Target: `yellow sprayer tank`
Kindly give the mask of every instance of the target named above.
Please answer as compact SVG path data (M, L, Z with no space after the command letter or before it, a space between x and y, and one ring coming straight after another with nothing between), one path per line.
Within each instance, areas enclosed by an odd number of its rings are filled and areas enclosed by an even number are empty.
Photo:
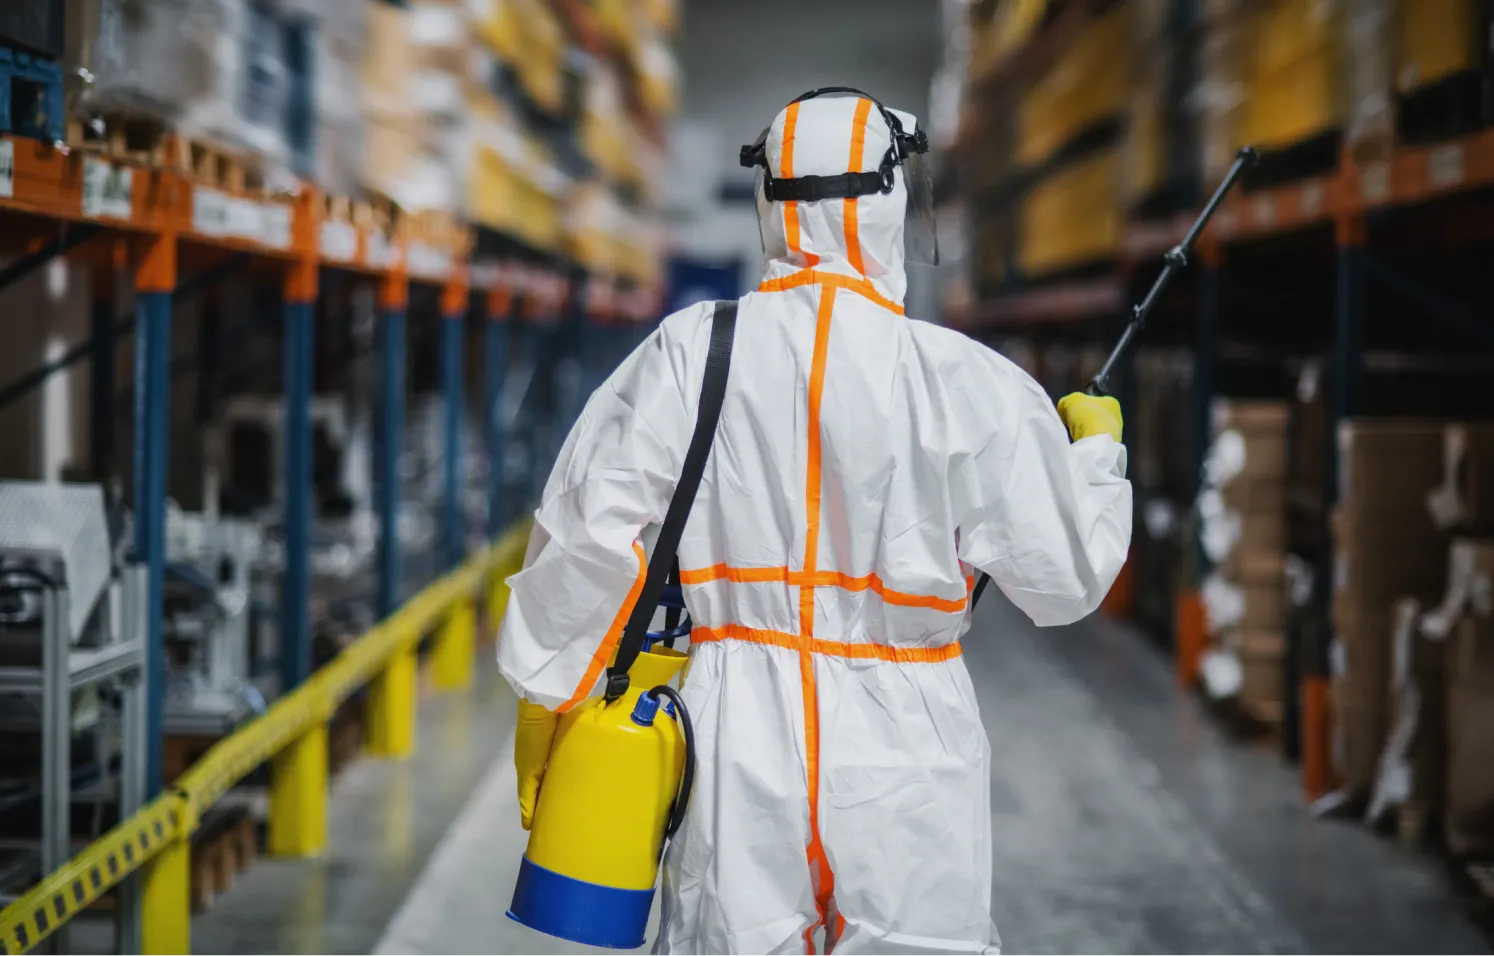
M613 702L592 697L561 717L536 806L528 844L508 915L516 921L550 935L588 945L622 949L641 947L654 894L661 851L667 831L678 822L673 813L678 796L681 810L686 795L680 792L688 748L675 714L684 712L670 688L654 693L678 674L688 658L670 648L658 647L640 654L629 670L629 690Z

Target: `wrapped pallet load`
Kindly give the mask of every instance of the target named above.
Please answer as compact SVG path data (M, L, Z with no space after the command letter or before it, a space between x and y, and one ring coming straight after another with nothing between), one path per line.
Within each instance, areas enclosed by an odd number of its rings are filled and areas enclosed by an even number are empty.
M1443 480L1443 422L1406 420L1355 420L1341 423L1338 437L1338 499L1331 521L1334 555L1331 614L1333 641L1331 655L1335 766L1343 788L1326 806L1359 805L1370 793L1391 724L1392 679L1398 602L1407 597L1427 606L1441 598L1446 580L1448 534L1434 523L1427 507L1428 496Z
M1426 494L1426 506L1435 527L1454 535L1447 562L1447 586L1440 605L1423 613L1417 599L1405 598L1398 609L1392 654L1390 700L1391 727L1383 750L1367 819L1376 824L1395 811L1403 836L1419 837L1434 818L1445 817L1450 837L1470 830L1466 812L1450 812L1449 777L1460 781L1459 800L1477 789L1479 779L1466 762L1454 767L1449 742L1460 713L1478 709L1479 618L1487 618L1494 592L1494 541L1487 537L1494 528L1494 426L1450 423L1443 426L1442 482ZM1463 737L1460 753L1467 756L1472 739Z
M1205 554L1217 567L1201 589L1213 645L1202 670L1206 689L1215 697L1233 697L1245 716L1268 725L1279 725L1283 712L1285 593L1285 495L1287 406L1284 402L1219 400L1214 407L1214 439L1205 468L1206 486L1199 503L1201 537Z
M310 170L298 170L315 182L324 193L336 196L356 196L363 164L365 108L349 91L357 88L366 52L368 21L371 12L368 0L282 0L287 12L312 22L314 29L314 63L311 95L314 106L314 163ZM393 74L400 75L397 62Z
M195 93L210 86L219 67L214 58L215 39L225 27L219 6L210 0L67 0L65 63L69 80L70 109L81 114L132 114L172 124L187 110Z
M410 10L377 0L366 0L367 22L366 42L361 70L362 108L364 119L364 147L361 159L360 186L374 193L394 199L416 162L420 132L412 95L414 69L414 48L411 42Z

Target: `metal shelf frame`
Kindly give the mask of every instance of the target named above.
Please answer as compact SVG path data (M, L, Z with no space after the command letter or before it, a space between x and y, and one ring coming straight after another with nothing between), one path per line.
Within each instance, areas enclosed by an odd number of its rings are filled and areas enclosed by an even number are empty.
M108 155L62 148L20 137L0 135L0 158L9 158L10 178L0 178L0 226L16 237L38 237L24 254L0 272L0 291L60 256L89 254L96 264L91 340L0 391L7 399L24 395L57 371L87 358L93 392L91 465L101 479L116 473L114 354L120 338L133 330L137 359L133 389L134 559L146 572L146 639L141 653L150 690L144 703L147 750L143 771L146 800L160 793L165 654L162 619L172 371L212 360L204 354L172 360L173 302L248 266L278 270L282 277L286 447L284 462L286 560L282 590L282 690L289 691L304 681L311 669L310 621L311 427L316 309L323 269L337 270L376 284L380 316L378 425L382 440L375 478L380 542L378 608L387 615L400 604L399 455L403 442L409 290L413 283L440 289L446 464L441 529L442 567L455 567L465 556L467 538L459 497L465 335L474 290L481 294L486 319L487 392L499 395L508 357L504 332L517 292L512 273L481 268L475 287L470 266L472 235L449 237L450 247L430 245L413 231L335 217L323 195L308 184L295 196L231 195L195 183L177 170L136 166ZM502 461L503 432L492 401L486 403L484 437L491 460ZM500 470L489 485L489 531L503 527ZM114 292L121 278L135 289L135 315L118 318ZM563 304L550 297L543 307L556 310ZM201 271L183 274L188 263Z

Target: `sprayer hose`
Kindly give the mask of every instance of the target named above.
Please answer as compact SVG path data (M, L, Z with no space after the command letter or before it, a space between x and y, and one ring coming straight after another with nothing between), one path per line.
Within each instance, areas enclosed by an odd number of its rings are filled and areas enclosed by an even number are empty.
M668 818L661 850L676 833L683 821L691 793L696 764L695 742L691 718L679 692L668 685L659 685L647 692L654 697L666 697L673 703L677 720L683 732L685 751L685 762L680 784Z

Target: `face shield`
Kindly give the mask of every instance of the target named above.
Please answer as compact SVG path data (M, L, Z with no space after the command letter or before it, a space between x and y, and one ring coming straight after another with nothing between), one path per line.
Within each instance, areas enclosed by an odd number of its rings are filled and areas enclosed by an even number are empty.
M760 242L767 251L761 230L765 203L794 201L813 202L891 193L901 186L906 195L904 233L905 259L910 263L933 266L940 263L931 170L927 159L929 140L911 115L888 109L873 97L852 88L829 87L802 94L795 102L829 94L857 95L871 101L885 121L892 141L877 170L829 176L774 177L767 167L766 144L771 128L765 128L752 144L741 147L740 165L754 169L754 195L759 208Z

